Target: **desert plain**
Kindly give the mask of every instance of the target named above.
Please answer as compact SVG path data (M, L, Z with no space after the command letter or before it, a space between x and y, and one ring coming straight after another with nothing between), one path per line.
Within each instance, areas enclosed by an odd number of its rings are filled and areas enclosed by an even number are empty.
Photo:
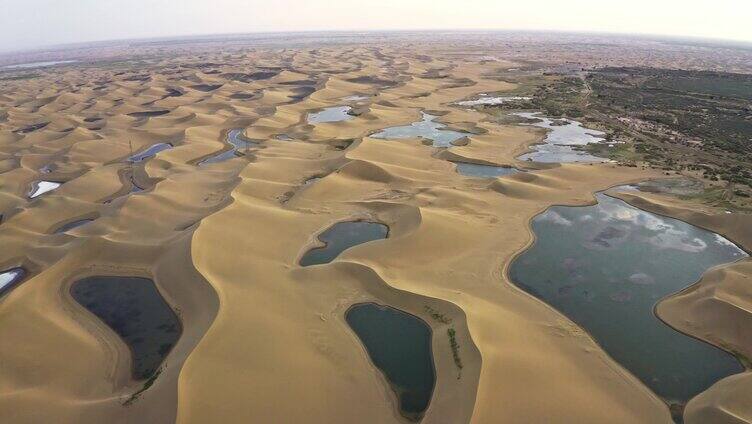
M547 423L669 423L678 416L686 423L752 423L752 381L745 358L752 358L752 264L745 258L708 270L699 282L656 303L656 315L677 331L711 344L738 357L744 371L719 380L676 411L607 353L585 329L509 280L509 266L536 241L530 221L553 206L593 206L596 192L606 191L631 205L659 216L672 217L726 237L746 252L752 250L752 219L747 209L669 193L619 190L623 186L663 178L703 178L696 172L676 172L654 166L647 160L553 163L518 160L546 138L546 131L508 117L508 112L457 103L489 96L532 97L536 84L577 75L589 67L660 65L696 70L750 72L749 62L731 53L727 63L717 59L720 49L678 51L668 42L650 56L638 47L616 44L625 54L606 56L594 41L591 49L576 49L544 39L511 38L489 41L483 36L392 35L324 43L318 39L228 40L102 47L43 55L68 55L77 61L38 68L3 68L0 84L0 271L23 268L23 277L0 293L0 422L7 423ZM163 350L158 370L143 378L134 375L134 347L71 295L77 281L96 276L149 278L180 323L177 341ZM416 416L400 412L399 388L393 386L347 323L346 314L353 306L370 303L388 306L419 319L430 328L430 348L435 379L427 408ZM301 267L301 257L323 244L319 236L337 222L377 222L388 226L388 237L348 248L329 263ZM444 148L421 137L382 138L379 131L420 122L426 113L445 130L463 134ZM492 179L457 173L458 163L496 166L520 171ZM346 116L311 123L311 114L345 106ZM37 196L41 186L54 189Z

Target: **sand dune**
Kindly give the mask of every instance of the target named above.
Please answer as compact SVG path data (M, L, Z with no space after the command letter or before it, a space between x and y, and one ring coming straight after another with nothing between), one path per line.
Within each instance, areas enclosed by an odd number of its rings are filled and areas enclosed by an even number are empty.
M444 56L439 45L268 49L148 58L141 63L67 67L58 74L46 70L36 79L3 82L0 104L7 112L0 124L0 271L23 265L30 277L0 299L0 421L12 423L169 423L245 422L296 423L408 422L398 411L397 397L343 317L353 304L368 302L390 305L420 318L431 326L436 385L422 423L648 423L672 422L667 405L606 354L587 333L553 309L510 284L506 274L510 261L533 242L530 219L553 205L592 205L594 191L661 175L656 171L605 164L542 166L515 160L544 135L535 129L501 124L489 115L454 104L483 93L512 91L519 86L493 77L506 63ZM130 349L116 333L72 299L68 290L77 279L97 275L150 277L183 324L183 334L166 358L152 387L132 378ZM746 330L727 325L748 320L747 262L710 272L699 286L661 304L659 314L681 330L748 354L751 348ZM390 237L348 249L330 264L301 267L298 260L332 224L355 219L388 224ZM745 374L724 380L689 404L687 422L701 422L748 411L736 389L748 393ZM417 122L428 111L450 129L467 132L466 145L438 149L417 138L390 140L369 137L382 129ZM750 226L746 220L692 216L681 204L624 194L632 204L703 225L746 245ZM519 167L527 172L492 180L462 177L451 161ZM350 105L347 96L364 96L351 120L308 124L308 114L328 107ZM202 160L235 148L225 140L233 128L257 144L224 161L200 167ZM39 180L63 182L60 188L30 201L29 186ZM127 158L162 142L173 147L134 164ZM94 221L63 234L54 234L57 227L86 218ZM42 122L49 125L26 133L15 131ZM456 332L456 352L450 343L449 328Z

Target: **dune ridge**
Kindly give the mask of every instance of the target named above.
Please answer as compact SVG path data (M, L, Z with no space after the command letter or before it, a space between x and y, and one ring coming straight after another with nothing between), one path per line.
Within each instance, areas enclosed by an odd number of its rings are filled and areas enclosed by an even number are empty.
M418 316L431 326L437 381L423 423L466 422L671 423L668 406L607 355L588 334L556 311L508 283L507 265L533 242L530 219L553 205L592 205L595 191L660 176L659 172L609 164L542 166L514 159L543 137L539 130L500 123L487 114L455 105L481 93L510 92L520 87L498 78L498 69L520 63L444 54L444 44L384 45L366 47L354 45L265 49L143 58L141 63L69 66L28 81L11 81L0 90L0 103L7 112L0 124L0 232L2 269L23 264L31 275L0 300L0 357L6 373L0 373L0 420L4 422L239 422L407 422L397 411L396 396L343 318L352 304L374 301ZM165 361L159 378L127 406L123 405L143 384L129 380L130 351L118 336L71 300L66 290L80 276L99 275L149 276L184 323L184 333ZM329 264L301 268L297 262L319 233L338 221L369 220L389 225L389 238L352 247ZM440 150L417 139L387 140L369 137L382 129L419 121L423 111L450 129L467 132L463 145ZM462 177L450 160L518 167L526 172L491 180ZM312 125L305 120L310 112L347 104L351 95L365 96L351 120ZM232 128L259 144L220 164L200 165L201 160L228 150L225 138ZM717 390L743 378L735 375L713 387L688 406L688 417L723 413L703 405L716 396L738 402ZM62 181L62 187L31 201L27 188L37 180ZM135 165L125 159L160 142L174 145ZM96 220L63 234L52 234L56 228L87 216ZM724 282L749 271L740 262L715 278ZM733 239L748 226L742 221L723 232ZM714 309L742 303L733 297L733 288ZM454 329L458 348L454 352L447 330ZM712 306L699 305L692 316L700 316ZM676 217L679 208L664 211Z

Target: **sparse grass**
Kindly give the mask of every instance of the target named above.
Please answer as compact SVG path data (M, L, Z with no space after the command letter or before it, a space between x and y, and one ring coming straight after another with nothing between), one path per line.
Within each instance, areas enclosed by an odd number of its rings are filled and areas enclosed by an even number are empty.
M129 406L134 402L147 390L151 387L162 372L162 368L160 368L150 377L146 380L141 388L136 392L131 395L123 404L123 406Z
M452 319L439 312L431 307L425 304L424 308L427 313L435 320L443 324L450 324L452 321Z
M693 201L732 211L752 213L752 206L746 196L736 193L732 196L728 189L721 187L709 187L704 189L701 193L690 195L677 196L683 200Z
M592 143L582 147L584 148L580 149L589 153L589 154L610 159L622 163L635 163L643 160L642 155L635 151L634 147L627 143L621 143L613 144L611 148L607 143Z
M752 96L752 77L748 75L645 68L606 68L587 73L585 81L591 91L588 95L588 105L595 113L613 118L628 118L640 123L632 125L653 143L648 160L672 167L682 162L704 164L718 172L723 180L748 184L752 183L746 170L752 161L749 145L752 140L752 123L749 119L749 100ZM691 156L688 162L675 155L678 150ZM565 80L561 80L564 85L573 85Z
M449 339L450 347L452 351L453 359L456 366L460 372L458 375L457 379L461 379L461 372L463 365L459 352L459 345L456 339L456 331L453 327L447 328L447 334ZM453 320L430 306L424 305L425 310L435 321L446 325L451 324Z
M717 72L677 71L649 68L605 68L562 75L529 76L526 81L515 81L534 93L532 102L517 104L513 103L483 108L504 124L512 121L507 110L537 109L552 117L562 116L577 119L588 127L606 131L608 140L619 143L592 144L581 148L591 154L611 159L625 166L647 165L668 172L676 172L704 178L707 184L722 182L727 186L721 193L707 193L706 203L725 207L730 210L745 211L752 209L752 111L749 103L752 93L752 76Z
M459 354L459 345L456 339L456 330L453 328L448 328L447 333L449 338L450 346L452 350L454 362L457 368L461 371L463 367L463 363ZM458 379L462 376L460 375L462 374L458 375Z

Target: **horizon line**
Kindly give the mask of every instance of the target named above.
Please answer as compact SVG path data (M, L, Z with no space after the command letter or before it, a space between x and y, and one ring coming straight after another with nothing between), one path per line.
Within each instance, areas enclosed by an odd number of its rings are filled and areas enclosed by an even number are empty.
M542 29L479 28L430 28L412 29L406 28L404 29L333 29L283 30L269 30L242 32L231 32L180 34L157 36L149 36L129 38L115 38L88 40L56 44L48 44L18 49L4 50L0 48L0 56L25 53L36 53L60 51L88 45L131 42L138 41L163 41L179 39L204 38L208 39L234 36L240 38L244 36L298 34L363 34L430 33L513 33L587 35L596 35L610 37L627 37L651 39L657 41L669 40L684 41L701 41L722 44L740 44L752 48L752 40L732 38L638 32L633 33L621 32L584 30Z

